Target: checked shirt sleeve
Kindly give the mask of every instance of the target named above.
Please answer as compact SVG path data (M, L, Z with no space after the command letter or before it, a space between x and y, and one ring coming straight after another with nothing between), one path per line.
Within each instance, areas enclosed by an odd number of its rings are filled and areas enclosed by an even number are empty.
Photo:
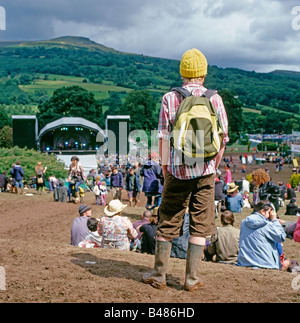
M220 95L216 94L211 99L211 101L217 110L219 115L220 123L221 121L222 127L224 132L223 145L225 145L229 142L228 131L228 122L227 115L223 102L222 97L221 99Z
M167 100L165 95L162 100L161 108L159 117L158 132L158 138L168 140L170 139L170 132L169 113L168 105Z

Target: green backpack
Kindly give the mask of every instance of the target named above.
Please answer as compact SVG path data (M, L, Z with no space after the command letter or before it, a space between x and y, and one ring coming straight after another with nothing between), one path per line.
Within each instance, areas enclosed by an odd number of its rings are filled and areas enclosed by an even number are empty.
M176 91L183 95L184 98L179 107L175 117L174 125L171 140L171 144L175 150L182 158L184 163L189 164L194 164L195 162L202 161L206 162L215 158L221 147L224 135L224 132L221 125L218 114L210 99L218 91L212 90L208 90L201 96L193 96L191 92L183 88L173 88L172 91Z

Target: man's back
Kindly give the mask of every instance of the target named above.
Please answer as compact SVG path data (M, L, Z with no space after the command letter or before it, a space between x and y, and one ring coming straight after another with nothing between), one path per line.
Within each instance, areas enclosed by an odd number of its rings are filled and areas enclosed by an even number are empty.
M215 159L208 162L196 163L192 166L183 165L180 158L176 153L174 149L170 146L170 161L168 165L168 171L174 176L179 179L190 179L211 174L215 172ZM160 113L159 125L158 129L160 138L166 138L169 136L170 128L173 128L176 114L180 105L184 98L183 96L174 91L171 91L164 95L162 102L162 107ZM214 94L210 100L215 107L220 118L225 134L223 142L226 143L229 141L228 136L228 124L226 112L221 98L218 94ZM201 96L207 90L204 86L197 82L192 82L183 84L183 88L193 93L193 96Z
M75 246L79 245L77 244L82 241L86 236L90 232L87 226L88 217L82 216L75 218L73 221L71 229L71 245Z

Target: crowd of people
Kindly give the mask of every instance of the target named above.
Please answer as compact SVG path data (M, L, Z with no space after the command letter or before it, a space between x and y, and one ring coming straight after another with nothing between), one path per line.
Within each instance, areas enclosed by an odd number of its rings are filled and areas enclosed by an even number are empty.
M226 160L225 179L218 170L228 141L228 122L222 99L216 92L210 92L207 97L216 110L222 130L222 137L219 142L220 147L214 155L200 163L189 164L181 161L182 153L175 149L174 142L170 145L170 132L174 127L181 104L189 92L196 96L206 96L207 90L203 85L207 72L207 60L199 50L191 49L183 55L180 65L180 73L184 81L183 90L168 92L163 96L158 125L159 155L161 166L161 172L149 162L149 167L156 181L155 186L159 195L146 192L148 207L154 195L159 212L144 213L138 224L131 224L127 217L122 218L122 212L127 206L120 201L121 175L117 175L115 182L114 198L104 210L105 216L98 222L98 233L102 238L101 247L131 250L142 250L155 255L153 270L143 274L142 281L159 290L166 287L166 274L170 256L182 248L182 255L186 260L186 266L184 287L185 291L194 291L202 287L204 283L199 275L198 269L202 259L210 260L214 258L219 262L226 262L248 267L293 270L300 270L297 266L291 266L291 260L285 258L282 245L286 237L285 227L278 217L278 211L287 195L286 187L274 184L266 170L260 169L253 172L251 182L244 178L239 183L233 180L230 168L231 159ZM242 222L240 228L233 227L235 214L239 214L244 207L249 208L249 215ZM255 157L241 156L242 167L241 172L246 173L246 163L252 163ZM131 178L125 180L127 189L135 186L136 177L129 171ZM300 228L300 220L298 220L292 237L297 241ZM215 218L220 213L222 227L215 229ZM253 192L253 200L250 202L250 192ZM138 174L147 171L147 166ZM142 187L149 188L144 182Z
M296 271L300 271L300 266L296 261L285 258L283 243L287 236L300 243L300 218L296 221L282 221L278 215L279 208L283 206L285 200L289 200L286 212L299 215L299 208L296 204L296 195L292 188L282 183L273 184L268 169L260 168L252 172L250 182L244 176L242 181L234 181L230 166L236 172L236 165L231 157L225 160L225 177L219 169L228 140L228 122L225 108L222 99L216 91L209 91L203 86L207 72L207 59L198 49L191 49L182 56L180 67L180 74L183 80L183 91L170 91L163 96L158 125L159 155L149 155L143 163L129 163L120 162L119 155L115 165L100 164L97 173L94 169L86 176L77 156L72 156L68 174L68 181L76 203L80 203L80 188L84 181L94 194L96 204L104 205L103 214L100 218L92 217L91 206L81 203L78 210L79 216L74 219L71 228L71 245L86 248L96 248L115 249L154 254L154 267L152 271L143 273L142 281L160 290L166 286L166 274L170 256L185 259L186 265L184 287L186 291L195 291L204 285L198 270L202 260L234 264L246 267ZM192 93L192 97L202 97L208 100L200 100L216 110L215 116L220 127L219 148L200 163L195 162L191 165L182 161L182 151L178 152L174 147L174 140L170 143L170 133L177 119L177 111L186 97L181 93ZM141 219L134 223L122 213L127 207L139 205L139 196L143 192L147 200ZM12 168L16 188L22 187L23 171L19 162ZM234 227L235 215L241 213L244 207L249 209L249 214L241 223L239 228ZM246 173L247 165L255 161L256 156L241 155L242 168L241 173ZM129 205L122 202L122 192L124 188L127 192ZM215 219L219 214L222 227L216 228ZM46 169L40 165L35 169L45 176ZM281 171L281 158L275 171ZM107 203L106 194L111 194L112 199ZM52 179L53 187L58 184ZM117 165L128 165L121 168ZM250 192L253 197L250 201Z

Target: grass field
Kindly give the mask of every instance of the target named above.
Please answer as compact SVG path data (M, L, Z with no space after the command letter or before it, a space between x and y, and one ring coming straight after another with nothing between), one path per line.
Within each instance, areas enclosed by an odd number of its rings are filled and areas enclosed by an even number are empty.
M105 99L109 97L108 91L121 92L129 92L133 90L128 88L117 86L115 86L112 82L104 81L103 84L100 84L89 82L86 78L73 76L55 75L49 75L46 80L44 80L42 74L40 79L36 79L33 83L26 85L19 85L20 89L28 93L33 93L37 90L45 90L49 96L52 96L54 91L59 88L64 87L76 86L80 86L87 90L95 95L95 100ZM84 82L85 79L88 82Z

